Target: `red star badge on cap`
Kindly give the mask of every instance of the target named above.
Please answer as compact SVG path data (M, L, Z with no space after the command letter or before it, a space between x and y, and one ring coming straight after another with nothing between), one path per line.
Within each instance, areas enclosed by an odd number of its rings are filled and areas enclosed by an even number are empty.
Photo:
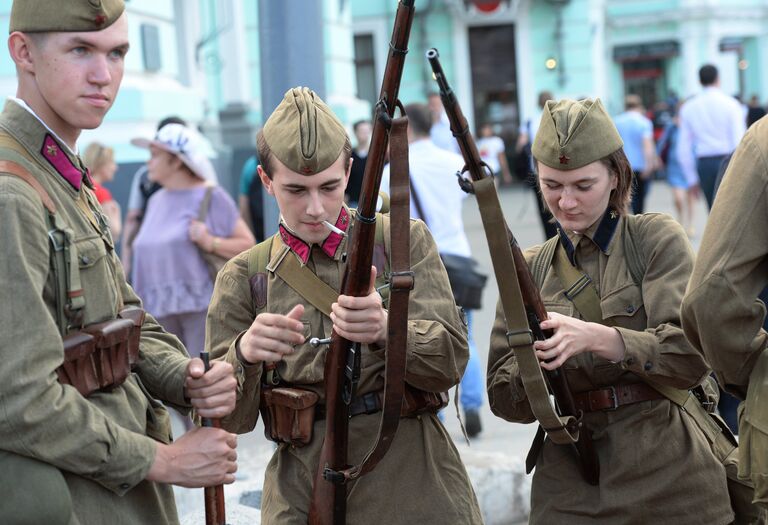
M305 166L301 168L302 173L306 174L310 174L314 172L313 171L310 167L306 166Z
M559 158L560 165L561 164L568 164L570 160L570 157L569 157L564 154L562 154Z
M99 14L94 18L94 22L96 26L100 27L106 23L107 19L106 15L103 14Z

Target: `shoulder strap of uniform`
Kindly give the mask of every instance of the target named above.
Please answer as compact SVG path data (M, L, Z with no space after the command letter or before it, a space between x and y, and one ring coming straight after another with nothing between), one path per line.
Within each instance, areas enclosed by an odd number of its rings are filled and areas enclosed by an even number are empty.
M554 236L546 241L539 252L535 254L531 262L530 267L533 279L537 287L541 289L548 270L552 263L553 257L559 242L559 236Z
M51 268L54 278L56 301L56 319L61 335L66 335L70 328L82 326L85 301L80 278L79 260L72 230L64 224L57 213L56 206L48 193L39 181L26 168L15 162L7 160L0 160L0 173L5 173L21 179L33 188L39 196L46 211L46 220L51 250ZM6 133L0 132L0 148L7 148L31 161L30 156L15 139Z
M644 254L636 242L635 237L638 232L636 223L638 218L633 215L628 215L624 217L623 245L626 256L626 263L631 276L636 286L642 286L642 282L644 277L647 265Z

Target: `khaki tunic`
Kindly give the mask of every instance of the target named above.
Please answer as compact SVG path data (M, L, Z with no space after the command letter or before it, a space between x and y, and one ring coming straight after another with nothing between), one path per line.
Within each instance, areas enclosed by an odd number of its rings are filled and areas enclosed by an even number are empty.
M683 328L692 345L703 353L714 369L722 386L746 401L740 423L740 475L750 476L755 483L756 501L768 507L768 406L764 398L768 391L768 334L761 328L767 309L757 297L768 281L768 119L761 119L749 129L734 154L712 209L682 307Z
M463 464L449 436L435 414L403 419L389 451L373 472L349 484L348 491L347 523L428 524L482 524L478 505ZM410 296L406 381L417 388L434 392L445 391L459 382L468 358L466 328L453 301L447 277L434 243L422 222L411 221L411 263L417 283ZM232 363L239 378L238 402L234 413L222 421L224 428L239 433L251 432L257 420L262 369L260 365L245 367L236 358L235 343L253 322L255 311L248 279L247 251L229 262L218 276L208 317L206 346L212 353ZM325 429L325 420L315 421L312 442L306 447L296 449L281 443L267 468L262 506L262 521L265 525L305 524ZM285 382L318 393L322 403L324 398L323 372L327 346L318 350L304 343L278 364L278 372ZM331 320L312 306L278 277L269 273L266 312L287 313L297 302L305 305L303 320L308 337L328 337L333 329ZM373 444L377 434L381 413L351 417L349 428L349 462L358 463ZM346 245L345 239L332 258L315 245L306 264L324 281L339 290L344 269L341 257ZM383 386L384 350L364 346L358 395L381 390ZM383 216L385 238L388 242L388 216ZM273 242L282 243L276 235Z
M0 309L0 409L0 446L3 451L36 459L61 469L71 492L75 524L126 524L177 523L172 488L143 481L154 459L156 444L146 433L153 428L170 439L167 413L153 397L182 408L188 405L182 396L187 358L183 345L148 316L142 329L141 361L136 372L120 387L84 398L73 387L59 384L55 371L63 362L63 343L55 321L54 276L51 270L45 210L35 189L16 177L0 173L0 237L4 245L0 261L0 288L4 297ZM24 165L45 188L57 207L57 213L74 232L85 299L84 322L88 324L116 318L119 303L140 306L140 301L126 282L105 220L94 226L76 203L81 198L97 219L103 216L91 190L84 184L76 191L40 153L48 130L31 114L16 103L9 100L0 118L1 131L14 135L35 161L31 162L12 151L2 150L4 158ZM69 157L68 150L57 141L58 155L66 155L75 166L82 166L79 158ZM39 494L40 501L45 501L46 494Z
M585 426L591 431L600 464L600 486L591 486L582 479L572 449L546 440L538 460L532 481L531 524L692 524L724 525L732 520L724 468L712 454L707 439L686 412L664 398L622 406L618 410L586 413ZM611 239L600 248L594 241L597 225L583 235L568 234L575 248L575 260L594 281L599 292L603 316L615 324L625 344L627 353L621 362L613 363L588 352L569 359L563 367L569 385L574 394L611 385L638 383L641 376L677 388L689 388L700 382L709 371L704 359L687 344L679 324L679 306L693 261L692 250L680 226L668 216L659 214L645 214L637 222L636 246L647 256L647 268L641 288L635 285L625 263L620 217ZM503 314L498 310L492 334L488 373L488 391L492 412L512 422L530 423L534 421L515 358L508 348ZM562 286L551 266L540 291L547 311L581 317L566 297ZM524 254L529 263L541 247L534 247Z

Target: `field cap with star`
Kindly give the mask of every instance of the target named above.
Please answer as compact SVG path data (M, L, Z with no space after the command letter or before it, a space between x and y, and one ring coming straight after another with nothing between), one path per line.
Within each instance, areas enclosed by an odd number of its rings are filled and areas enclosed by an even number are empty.
M533 158L551 168L561 170L574 170L606 157L623 147L623 142L612 120L599 99L587 99L580 100L565 99L558 101L547 101L543 110L539 128L532 146Z
M284 98L265 123L261 133L269 148L278 160L293 172L310 175L323 171L332 165L339 157L348 138L345 128L327 105L311 89L304 87L295 87L285 93Z
M9 28L11 33L15 31L30 32L84 32L97 31L107 28L117 20L124 11L125 5L123 0L57 0L53 2L49 0L13 0Z

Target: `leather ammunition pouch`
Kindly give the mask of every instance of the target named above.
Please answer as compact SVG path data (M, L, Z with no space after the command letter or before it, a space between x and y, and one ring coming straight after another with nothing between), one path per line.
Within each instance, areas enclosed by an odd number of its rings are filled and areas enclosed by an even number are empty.
M289 387L263 388L260 409L265 427L265 434L268 439L280 443L287 443L295 447L301 447L311 442L315 416L315 410L319 397L315 392Z
M265 428L265 435L269 440L279 443L287 443L295 447L302 447L311 442L314 422L325 419L325 405L318 403L319 397L316 393L306 390L289 387L262 387L260 411ZM427 413L436 413L448 405L449 398L447 392L434 393L421 390L406 384L401 415L404 419ZM374 414L380 412L383 406L383 391L366 393L354 398L349 407L349 418L364 414Z
M73 386L86 398L97 390L107 390L121 385L130 374L132 369L139 362L139 349L141 330L145 313L140 308L127 308L121 311L117 319L89 325L64 337L64 361L57 371L59 382Z

